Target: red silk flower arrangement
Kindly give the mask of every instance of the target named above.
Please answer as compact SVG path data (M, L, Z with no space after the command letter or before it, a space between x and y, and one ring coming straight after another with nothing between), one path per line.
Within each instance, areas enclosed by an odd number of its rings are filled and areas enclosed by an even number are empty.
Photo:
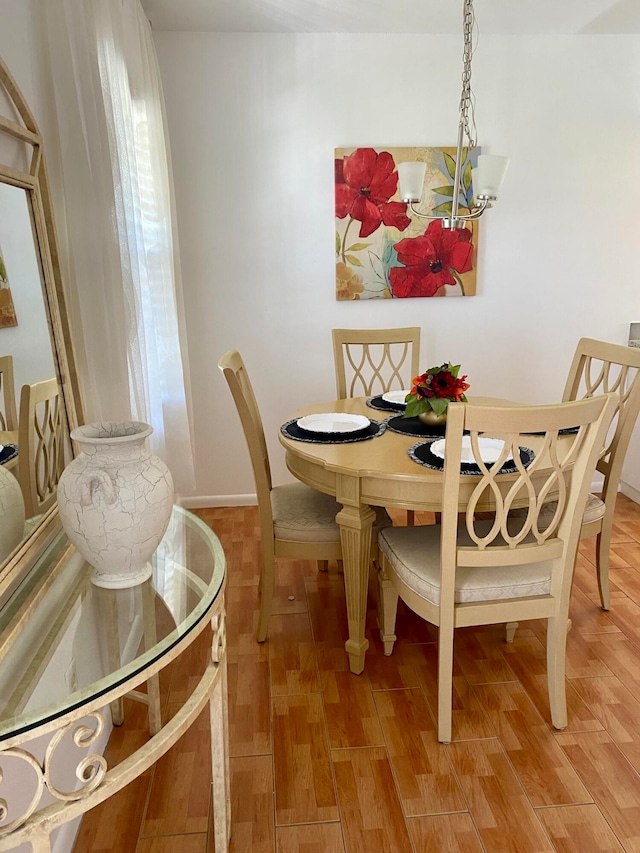
M450 402L468 402L464 392L470 387L466 381L467 375L459 376L460 365L453 365L449 362L429 369L413 379L413 386L406 398L406 408L404 412L404 417L414 417L432 410L437 416L445 413Z

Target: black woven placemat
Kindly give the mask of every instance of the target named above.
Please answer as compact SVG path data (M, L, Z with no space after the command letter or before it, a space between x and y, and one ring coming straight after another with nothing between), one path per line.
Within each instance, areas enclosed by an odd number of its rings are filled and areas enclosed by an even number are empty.
M427 438L441 438L445 436L446 430L446 422L441 425L427 425L421 422L418 417L412 417L406 418L400 414L386 419L387 428L392 431L403 435Z
M10 461L18 456L18 446L14 444L5 444L0 451L0 464L4 464Z
M341 434L331 433L318 433L314 434L306 430L300 428L297 423L297 419L294 418L281 426L280 431L288 438L310 443L327 444L334 444L351 443L371 439L380 435L386 430L386 423L370 420L369 427L353 432Z
M407 404L398 404L389 402L383 399L381 395L368 398L366 402L369 407L377 410L393 412L403 412Z
M432 439L412 446L408 451L409 455L416 463L434 470L442 471L444 468L444 460L431 452ZM520 458L523 465L526 468L534 461L535 455L531 449L520 446ZM476 463L461 462L461 474L476 475L480 474L480 468ZM518 470L516 466L515 461L512 459L505 462L499 470L500 474L514 473ZM491 469L493 463L487 463L486 468Z

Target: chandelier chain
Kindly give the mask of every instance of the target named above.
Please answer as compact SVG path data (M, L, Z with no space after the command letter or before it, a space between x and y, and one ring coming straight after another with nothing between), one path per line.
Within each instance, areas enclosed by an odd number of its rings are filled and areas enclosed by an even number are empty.
M469 148L474 148L476 144L475 135L476 130L474 112L473 97L471 87L471 67L473 52L473 32L475 24L475 16L473 6L473 0L464 0L463 9L463 60L462 89L460 103L460 115Z

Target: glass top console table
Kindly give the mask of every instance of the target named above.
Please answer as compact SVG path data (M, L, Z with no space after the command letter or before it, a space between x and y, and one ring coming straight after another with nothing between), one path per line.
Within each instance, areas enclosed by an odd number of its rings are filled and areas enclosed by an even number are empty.
M224 591L225 557L217 537L202 521L183 509L174 507L169 527L154 556L152 577L141 585L127 589L103 589L90 583L91 569L60 531L0 612L0 851L8 851L28 840L36 853L49 853L51 831L108 798L145 771L175 743L208 704L211 724L213 793L216 853L227 850L230 829ZM189 677L181 708L165 722L159 674L211 626L211 655L196 678ZM150 739L118 765L109 768L102 754L109 723L123 723L125 696L147 705Z

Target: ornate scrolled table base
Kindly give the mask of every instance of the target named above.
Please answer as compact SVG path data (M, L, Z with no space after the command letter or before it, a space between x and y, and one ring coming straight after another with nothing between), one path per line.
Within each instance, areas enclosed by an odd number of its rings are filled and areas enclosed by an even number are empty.
M200 596L196 616L185 631L172 639L171 644L147 647L149 658L128 677L129 669L116 667L116 673L124 673L120 681L116 676L110 689L89 689L73 694L63 711L49 714L45 709L35 724L16 725L13 731L0 732L0 792L0 830L0 852L9 851L28 841L35 853L50 853L52 831L103 802L143 773L172 747L208 705L210 720L215 853L227 852L231 829L229 775L227 676L224 594L224 568L222 564L208 585L186 567L172 568L173 577L182 577L194 596ZM136 700L147 695L134 690L140 685L157 686L159 672L180 656L210 624L212 629L211 657L195 688L178 712L163 726L160 718L159 701L149 703L150 739L126 759L110 768L99 751L91 751L104 729L108 710L119 707L127 694ZM60 754L66 751L67 765L69 748L86 754L75 760L75 783L66 783L73 790L65 790L59 781ZM174 509L174 518L202 537L204 525L182 510ZM29 751L31 741L45 735L51 736L41 760ZM218 564L225 561L217 540L213 552Z
M104 724L103 711L86 707L80 710L81 719L92 716L97 722L94 730L70 714L70 720L60 719L42 764L16 743L0 746L0 781L2 781L4 760L10 756L29 765L36 775L36 791L26 810L0 829L0 851L10 851L20 843L31 842L34 853L51 853L50 834L56 827L77 817L110 797L143 773L171 748L196 719L208 703L210 711L212 754L213 802L215 822L215 852L227 851L230 834L230 803L229 780L227 682L224 613L222 608L211 619L213 629L212 658L196 688L181 710L145 744L128 758L108 771L102 754L88 755L80 761L75 773L83 784L78 790L71 792L58 791L51 780L56 750L66 733L71 733L76 746L89 747L95 742ZM46 788L56 801L43 809L36 811L42 792ZM129 691L121 688L107 695L101 703L103 707ZM7 802L0 799L0 820L9 818ZM44 732L40 729L29 733L23 740L29 740Z

